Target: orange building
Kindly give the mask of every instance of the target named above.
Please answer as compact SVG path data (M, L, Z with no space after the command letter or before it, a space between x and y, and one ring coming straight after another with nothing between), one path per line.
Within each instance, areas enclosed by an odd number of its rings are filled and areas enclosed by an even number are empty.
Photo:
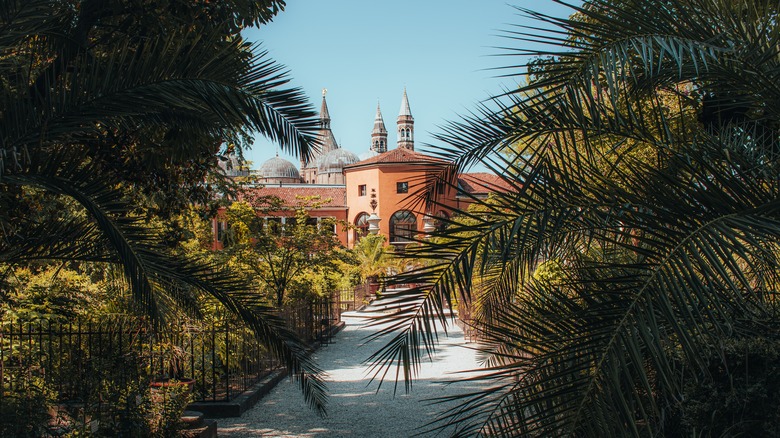
M369 153L361 160L354 154L339 147L330 128L330 119L324 91L320 115L320 130L318 137L322 146L320 153L307 162L301 162L300 172L292 163L277 156L264 163L254 177L260 185L246 187L241 199L249 202L268 220L284 221L293 214L293 210L264 213L260 202L264 197L275 196L291 207L298 205L301 197L317 196L322 200L330 199L329 203L308 212L313 220L330 216L356 226L354 231L338 229L334 231L343 245L351 247L363 236L369 232L370 218L378 225L378 232L388 237L388 243L401 248L441 223L436 219L450 217L455 210L466 208L474 197L485 197L492 191L510 189L497 175L486 173L457 175L457 183L440 191L438 201L440 205L431 211L414 202L413 194L422 188L427 176L444 168L448 162L414 151L414 123L405 89L397 122L398 143L397 148L387 151L387 130L378 104ZM222 210L214 221L215 248L221 247L221 236L225 226L224 213Z
M449 216L452 211L423 212L411 195L423 189L425 176L446 166L447 162L404 148L398 148L345 167L346 193L347 203L349 207L350 221L358 227L349 237L349 246L353 245L361 236L368 233L369 217L373 213L379 216L379 233L388 237L389 244L403 245L412 241L426 225L431 226L432 218L427 218L426 213L431 216L438 214ZM375 203L372 207L372 199Z

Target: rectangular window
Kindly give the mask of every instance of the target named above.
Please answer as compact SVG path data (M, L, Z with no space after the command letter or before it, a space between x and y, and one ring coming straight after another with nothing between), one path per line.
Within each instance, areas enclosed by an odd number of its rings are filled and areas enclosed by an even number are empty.
M220 242L224 242L225 238L225 234L227 227L227 226L226 222L222 221L217 221L217 241Z
M335 217L327 217L328 220L332 221L332 233L335 235L339 234L338 233L338 224Z
M397 193L408 193L408 182L397 182Z
M359 185L358 188L358 196L366 196L367 192L367 190L366 185Z
M282 235L282 221L280 217L267 217L265 223L265 230L267 234L274 235Z

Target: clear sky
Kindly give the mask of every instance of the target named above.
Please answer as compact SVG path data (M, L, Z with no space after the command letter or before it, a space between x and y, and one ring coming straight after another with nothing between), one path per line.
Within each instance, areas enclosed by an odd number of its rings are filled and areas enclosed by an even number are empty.
M558 16L567 16L571 10L550 0L481 0L477 1L457 0L288 0L286 9L269 25L244 32L249 41L261 42L272 58L290 69L293 86L301 87L318 111L323 87L328 90L327 101L332 120L331 127L340 146L359 155L368 151L377 102L381 105L388 136L388 149L396 148L396 119L399 113L403 91L406 86L412 114L415 120L415 150L425 151L424 144L434 142L432 136L440 126L473 108L475 103L516 84L516 79L497 77L508 72L494 68L518 63L518 59L498 55L505 52L498 48L517 43L499 36L514 24L533 24L528 19L520 16L514 5ZM257 137L253 149L245 153L255 169L275 154L276 146L264 137ZM297 159L280 152L280 156L297 163Z

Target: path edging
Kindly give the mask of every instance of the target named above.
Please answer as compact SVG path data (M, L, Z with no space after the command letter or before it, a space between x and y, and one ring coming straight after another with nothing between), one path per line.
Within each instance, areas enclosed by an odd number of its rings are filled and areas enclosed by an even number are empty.
M222 418L239 417L246 411L251 408L277 385L282 380L287 376L287 369L280 368L272 371L257 383L237 397L233 400L224 402L195 402L187 406L187 410L202 412L206 418ZM340 321L332 327L328 337L334 336L345 327L344 321ZM313 352L322 346L322 342L316 341L310 345L310 352Z

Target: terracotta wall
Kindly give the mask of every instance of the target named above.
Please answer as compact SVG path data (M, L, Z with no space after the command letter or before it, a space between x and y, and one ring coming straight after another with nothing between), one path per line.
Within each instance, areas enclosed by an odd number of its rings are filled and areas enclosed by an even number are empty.
M348 217L346 208L321 208L308 211L311 218L319 218L332 217L345 222L351 222ZM218 211L216 217L212 219L212 234L213 238L211 248L213 250L218 250L223 248L222 242L217 239L218 222L225 222L225 214L226 208L222 207ZM285 211L283 212L258 212L258 216L269 217L294 217L294 212ZM348 232L341 227L337 227L336 234L342 245L347 246L348 243L347 238Z
M346 174L347 205L349 206L349 220L353 225L357 217L363 212L370 214L372 210L369 204L372 189L376 189L378 205L376 212L380 217L380 233L389 237L390 233L389 220L394 213L400 210L410 210L415 214L417 222L417 231L422 232L424 225L424 207L413 203L412 195L423 186L425 174L429 167L404 164L374 166L349 170ZM453 208L458 207L466 208L467 204L455 199L455 189L450 189L444 194L445 206L429 213L434 214L443 209L448 215L452 214ZM397 193L397 186L398 182L408 182L408 193ZM359 196L359 185L366 185L366 196ZM350 233L348 243L351 248L354 244L354 233Z

